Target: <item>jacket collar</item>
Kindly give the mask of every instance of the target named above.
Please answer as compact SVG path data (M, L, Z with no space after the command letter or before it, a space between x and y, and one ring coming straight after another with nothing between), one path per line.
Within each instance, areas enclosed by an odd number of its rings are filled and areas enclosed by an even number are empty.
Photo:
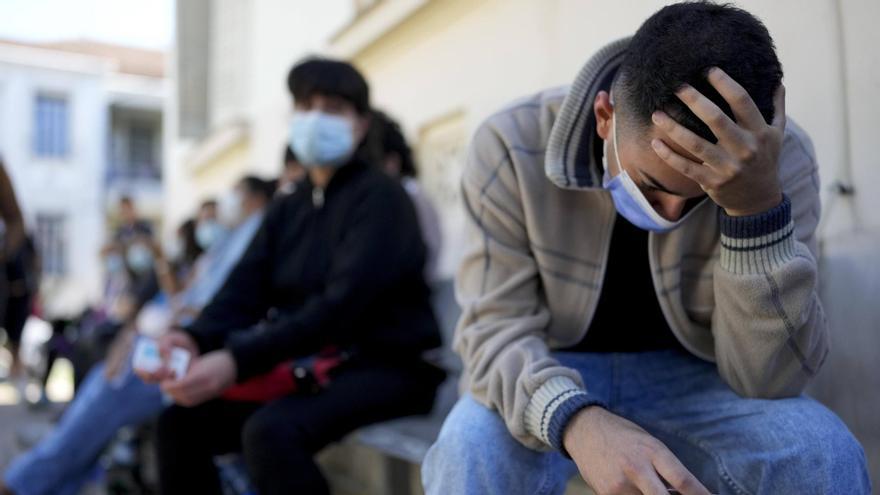
M579 73L565 97L551 130L545 161L545 172L550 181L561 188L578 190L601 188L602 181L599 172L601 168L594 163L597 146L602 146L602 141L595 132L596 122L592 106L598 92L603 88L610 87L612 81L625 56L629 38L625 38L613 42L605 46L589 59Z
M348 163L337 170L325 188L319 188L315 186L308 174L298 188L303 190L304 194L309 194L312 199L313 206L321 209L324 205L328 196L335 194L338 189L343 188L356 177L369 170L370 166L356 153Z

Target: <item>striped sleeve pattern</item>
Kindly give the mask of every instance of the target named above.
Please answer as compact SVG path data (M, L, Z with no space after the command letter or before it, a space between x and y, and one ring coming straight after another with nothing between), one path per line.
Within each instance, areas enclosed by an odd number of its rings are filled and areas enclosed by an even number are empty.
M583 388L578 387L574 381L566 377L558 376L548 380L536 390L526 408L525 415L526 426L529 432L546 444L567 455L563 445L563 435L568 424L575 414L588 406L594 405L605 406L602 402L589 395Z
M738 274L762 274L771 272L795 257L794 226L791 211L791 202L787 196L783 196L783 200L777 207L756 215L736 217L727 215L722 209L720 212L721 250L720 264L726 271Z

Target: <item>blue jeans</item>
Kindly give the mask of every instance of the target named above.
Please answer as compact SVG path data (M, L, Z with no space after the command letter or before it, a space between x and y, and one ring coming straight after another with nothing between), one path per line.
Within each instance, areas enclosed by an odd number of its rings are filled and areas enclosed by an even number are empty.
M864 451L839 418L817 402L805 396L778 400L745 399L739 396L722 381L715 366L683 352L667 351L625 354L556 353L555 357L564 365L579 370L590 392L607 403L611 412L635 422L665 444L712 493L723 494L871 494ZM501 417L467 395L461 398L445 421L436 444L429 450L421 471L427 494L563 494L567 480L578 472L574 463L557 452L539 452L525 447L510 435Z
M158 386L146 384L135 375L129 366L113 379L108 381L105 377L103 362L91 370L55 429L34 448L14 461L4 475L4 482L17 495L75 495L86 481L100 455L121 427L138 424L157 416L165 406Z

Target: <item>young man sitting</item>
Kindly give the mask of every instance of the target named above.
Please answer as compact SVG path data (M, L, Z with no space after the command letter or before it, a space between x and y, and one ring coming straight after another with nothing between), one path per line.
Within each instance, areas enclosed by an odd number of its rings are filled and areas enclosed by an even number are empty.
M475 136L462 184L472 232L457 284L463 313L454 343L466 366L468 391L451 412L422 469L428 494L559 494L577 470L597 494L667 494L669 486L685 494L869 494L864 453L840 419L801 392L820 367L828 351L827 327L817 292L816 227L819 216L817 166L808 136L785 117L781 67L767 29L753 15L732 6L690 2L665 7L648 19L630 39L611 43L590 59L569 89L543 92L491 116Z

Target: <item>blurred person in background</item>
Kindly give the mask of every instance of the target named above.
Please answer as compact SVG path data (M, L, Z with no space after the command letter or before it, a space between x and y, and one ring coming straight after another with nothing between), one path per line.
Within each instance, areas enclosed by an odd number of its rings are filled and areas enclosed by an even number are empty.
M422 352L439 346L440 338L424 276L425 250L413 205L402 186L356 154L369 125L369 90L363 77L349 63L313 58L292 68L287 82L295 103L289 139L297 160L308 169L308 177L293 193L276 200L250 248L225 284L191 326L168 334L159 342L165 356L172 347L185 348L193 356L186 376L174 380L167 369L143 378L158 382L177 403L162 414L157 428L161 491L166 495L222 493L213 456L229 452L243 452L250 475L261 495L330 492L313 456L318 450L357 428L375 422L429 411L444 373L421 360ZM265 373L284 361L315 355L330 345L345 355L345 362L334 369L329 382L318 389L302 390L264 404L218 400L230 385Z
M214 199L207 199L200 204L196 219L196 232L195 230L196 241L203 250L208 250L216 240L225 234L225 230L218 219L218 202Z
M195 220L187 220L178 228L174 244L189 247L179 252L181 256L168 259L162 250L153 247L153 264L171 269L177 265L175 285L181 284L184 288L175 295L162 293L149 302L138 314L133 324L127 326L114 340L106 359L93 367L54 430L31 450L18 458L9 466L0 483L0 495L75 495L88 478L102 453L120 428L140 424L153 418L167 406L158 387L146 384L134 375L131 364L132 350L138 336L157 337L170 326L189 323L218 289L252 240L274 195L274 182L248 176L242 179L220 204L228 204L220 208L229 231L200 256L201 251L195 247ZM216 212L212 202L205 202L198 212L202 220L211 220Z
M18 351L19 343L26 323L29 317L33 312L39 289L41 270L40 259L32 236L27 235L16 253L6 260L5 267L7 283L7 300L4 317L0 323L6 332L10 345L10 350L13 356L13 363L10 375L16 378L20 373Z
M192 275L195 264L204 251L195 238L196 224L196 219L188 219L179 226L172 240L163 250L157 241L151 247L153 254L157 261L157 273L161 290L168 296L173 296L179 293L186 285Z
M802 392L828 355L828 330L818 292L816 227L820 216L817 165L809 137L786 117L782 69L766 27L751 14L730 4L687 2L666 6L647 19L632 37L606 45L588 61L570 88L545 91L518 101L488 119L476 132L461 185L470 219L467 249L459 272L457 292L463 311L454 342L464 362L467 391L447 418L422 467L428 495L459 493L503 494L564 493L567 480L578 472L597 494L663 493L704 494L870 494L864 450L838 417Z
M5 329L12 359L10 374L17 375L19 366L18 357L18 345L20 337L20 330L17 325L17 319L9 321L6 314L11 298L13 315L21 309L17 305L16 297L20 298L26 296L27 286L21 286L21 280L16 275L14 268L11 273L7 266L15 267L17 263L21 263L26 243L26 232L23 218L12 183L1 157L0 160L0 323ZM10 280L9 275L13 275L14 280Z
M375 137L378 162L381 169L394 179L399 180L414 204L425 243L427 248L426 277L429 283L435 282L439 277L437 272L438 260L442 247L443 240L439 215L418 180L418 174L411 148L407 142L399 124L384 112L374 110L371 117L370 132Z
M89 369L105 358L110 345L124 327L133 323L140 310L159 293L160 288L156 270L152 235L134 234L127 237L125 242L113 241L103 249L106 277L104 298L97 306L90 308L72 324L74 330L73 335L71 362L74 368L75 383L78 388Z
M133 199L128 196L122 196L119 200L117 208L118 220L118 224L114 234L114 241L124 244L127 244L138 237L152 237L153 233L152 225L147 221L140 217Z

